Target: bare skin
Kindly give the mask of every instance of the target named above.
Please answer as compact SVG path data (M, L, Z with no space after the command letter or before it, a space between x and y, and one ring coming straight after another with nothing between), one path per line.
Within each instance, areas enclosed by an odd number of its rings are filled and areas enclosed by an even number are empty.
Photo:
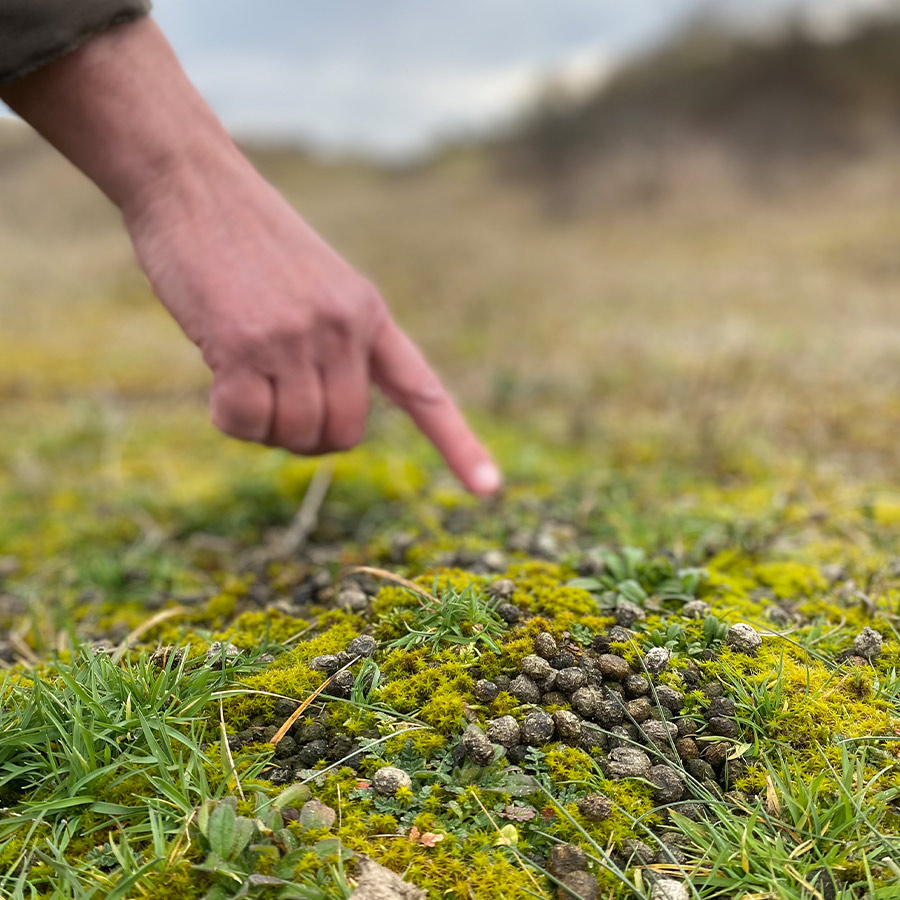
M1 98L91 178L121 211L138 258L157 296L200 350L214 377L209 401L212 422L227 435L312 455L351 448L364 437L372 382L407 412L469 490L488 495L500 488L500 472L414 344L396 325L380 295L304 222L234 146L217 119L187 79L164 36L150 18L109 29L64 58L0 89Z

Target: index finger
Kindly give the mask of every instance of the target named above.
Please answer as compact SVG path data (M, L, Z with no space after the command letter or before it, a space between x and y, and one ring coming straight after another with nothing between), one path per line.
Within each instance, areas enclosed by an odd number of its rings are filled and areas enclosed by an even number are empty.
M502 477L490 455L469 427L463 416L417 347L391 319L386 319L373 345L371 364L372 378L389 399L407 412L418 427L442 455L450 468L471 492L484 495L495 493L501 487Z

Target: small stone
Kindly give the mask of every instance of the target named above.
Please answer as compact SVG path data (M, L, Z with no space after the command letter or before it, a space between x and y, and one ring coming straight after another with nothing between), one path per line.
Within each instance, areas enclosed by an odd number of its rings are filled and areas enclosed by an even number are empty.
M205 657L206 665L221 666L230 662L234 662L242 653L240 649L231 643L218 641L214 641L208 649Z
M609 748L614 749L620 747L629 747L633 745L635 737L631 730L633 726L625 726L619 725L609 729L609 734L607 739Z
M495 676L494 681L497 685L500 691L506 691L510 688L511 679L507 675L502 674Z
M643 619L645 616L644 610L639 606L629 601L619 598L615 612L615 620L617 625L623 628L630 628L639 620Z
M581 720L579 716L572 712L567 710L558 710L553 713L553 717L556 733L562 740L580 740L581 736Z
M310 659L307 666L314 671L320 671L330 676L336 672L340 667L337 655L320 655Z
M729 718L734 717L736 711L736 707L733 700L725 696L713 697L705 714L707 719L715 717L725 717Z
M608 728L624 723L625 711L624 705L619 699L605 699L597 705L594 714L594 720Z
M684 768L693 778L699 782L704 783L708 781L714 781L715 777L715 772L711 765L706 761L702 759L686 759Z
M689 900L689 893L687 888L683 883L674 879L664 878L655 882L651 890L650 900ZM683 812L683 808L679 811Z
M541 746L547 743L553 736L555 728L553 717L541 710L536 710L527 714L521 727L522 739L525 743L531 746Z
M681 711L685 702L684 695L680 692L668 686L659 686L656 690L656 698L660 706L671 711L676 713Z
M594 718L597 711L600 706L604 701L603 694L599 689L592 687L581 687L572 694L571 703L574 709L579 713L586 718Z
M551 560L555 560L559 558L562 552L560 546L559 541L554 533L546 529L542 529L536 533L532 542L531 549L534 554Z
M496 608L497 615L505 622L510 625L514 624L522 618L522 610L517 606L510 603L500 603Z
M541 692L537 685L532 679L525 675L519 675L511 681L509 688L509 692L522 703L532 704L536 704L540 703L541 697Z
M513 765L521 765L527 760L530 748L525 744L517 744L507 750L507 760Z
M681 611L684 617L694 619L704 619L710 614L711 608L706 601L695 599L684 604Z
M638 864L646 866L652 864L654 857L654 853L650 846L641 840L630 838L623 841L623 851L630 862L637 862Z
M548 871L558 878L573 872L586 871L588 864L588 860L584 851L575 844L556 844L551 850L548 862Z
M756 655L762 644L762 639L756 631L749 625L745 623L739 623L730 627L726 637L726 643L733 651L749 655Z
M626 696L632 699L649 695L651 690L651 685L647 678L641 675L629 675L623 683Z
M300 727L297 731L295 735L299 743L304 744L325 738L327 733L325 727L319 722L310 722Z
M534 638L534 645L535 653L547 660L553 658L558 652L558 646L554 637L549 632L541 632Z
M590 794L578 801L578 808L583 817L589 821L596 822L604 820L612 814L613 810L613 805L609 798L601 794L596 793Z
M655 675L662 673L668 666L671 656L670 651L663 647L652 647L644 656L644 665L648 672Z
M715 698L723 695L724 691L723 687L718 681L711 681L702 688L702 693L711 700Z
M310 768L315 767L322 760L326 759L328 750L328 746L327 741L323 740L315 740L303 745L298 754L298 758L304 767Z
M565 706L569 699L563 694L557 691L551 691L542 694L541 703L545 708L559 706Z
M618 779L627 778L645 778L649 775L651 768L651 762L647 754L638 748L630 747L619 747L610 751L608 759L611 777Z
M485 552L482 556L482 563L489 571L496 572L502 572L507 566L507 559L505 554L501 551L497 549L492 549Z
M686 716L677 719L675 723L678 730L679 737L684 737L696 735L699 730L698 722L692 718Z
M588 722L582 722L580 746L590 753L598 748L605 749L608 745L608 739L605 733L600 729Z
M311 799L304 803L299 812L298 820L301 827L306 830L317 829L329 830L335 823L338 814L333 808L316 799Z
M355 657L366 658L371 657L375 654L377 647L377 641L372 636L366 635L359 635L348 644L346 651L351 657Z
M582 668L575 666L571 666L558 671L555 685L557 690L569 694L573 693L580 688L584 686L587 678L585 672Z
M490 703L494 701L499 693L499 687L495 682L484 679L480 679L475 684L473 688L473 695L475 699L482 703Z
M599 883L594 876L585 871L576 871L567 874L559 879L561 883L557 889L557 900L598 900L600 893Z
M542 657L535 654L531 654L522 659L519 666L521 672L533 680L538 681L545 679L554 671L547 660Z
M506 715L489 721L486 726L486 735L491 742L509 748L519 744L521 739L521 731L519 725L511 715Z
M503 599L507 599L515 593L516 587L515 582L510 579L507 578L494 581L487 589L487 592L494 597Z
M344 670L336 673L332 678L325 692L331 696L348 698L355 684L355 675L349 670Z
M368 597L363 591L357 588L345 588L339 592L336 599L336 603L339 608L355 613L364 612L368 606Z
M398 790L402 788L411 788L412 780L406 772L393 766L384 766L376 771L372 778L371 783L373 790L377 793L386 796L395 796Z
M573 654L567 651L562 651L550 659L551 666L556 670L562 670L576 665L576 660Z
M648 741L657 747L664 748L669 747L671 743L677 736L677 727L674 723L655 720L651 720L642 724L640 728L641 732Z
M638 724L640 724L651 718L653 710L652 706L648 698L641 697L634 700L628 701L626 705L626 713L629 718Z
M671 843L662 843L654 859L655 863L661 865L670 865L683 866L687 858L683 850L675 844Z
M699 748L696 740L692 737L680 737L675 742L675 749L679 756L682 760L695 759L699 758Z
M276 746L275 752L275 756L279 758L283 758L291 756L297 751L297 741L288 734L286 734Z
M618 682L625 681L632 673L630 665L623 657L612 654L602 654L598 660L598 666L603 678Z
M865 627L855 638L853 644L854 653L859 656L870 661L878 657L882 653L883 640L882 635L877 631L870 627Z
M718 716L714 716L708 719L708 728L710 733L719 736L727 738L734 739L739 736L739 729L737 724L734 719Z
M650 770L649 779L654 786L654 799L661 804L668 804L676 802L682 799L685 793L685 786L684 782L675 769L665 765L655 765Z
M486 766L494 761L494 748L490 739L478 728L474 726L469 726L462 736L462 745L468 758L478 766Z
M703 751L703 757L713 768L719 768L726 762L730 747L726 742L715 742L707 745Z
M618 643L627 644L630 642L631 636L629 632L623 627L617 625L610 628L607 636L610 643ZM608 645L607 650L612 649Z
M399 875L364 856L357 856L356 875L357 885L351 896L356 900L426 900L426 892L402 879Z

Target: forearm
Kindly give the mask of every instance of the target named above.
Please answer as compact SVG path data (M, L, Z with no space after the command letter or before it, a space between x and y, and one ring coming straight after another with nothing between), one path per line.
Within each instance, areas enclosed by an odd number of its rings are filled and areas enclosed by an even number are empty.
M0 87L0 97L93 180L127 216L133 207L141 204L164 182L222 176L221 172L248 166L208 106L189 82L165 37L150 18L103 31L71 54L11 84Z
M490 494L501 485L498 471L415 346L393 322L380 296L254 171L185 76L166 39L149 18L99 33L76 51L1 89L0 96L93 180L121 210L139 260L155 292L200 350L212 371L211 412L214 423L235 437L278 445L300 453L320 453L354 446L364 434L372 380L410 415L471 490Z

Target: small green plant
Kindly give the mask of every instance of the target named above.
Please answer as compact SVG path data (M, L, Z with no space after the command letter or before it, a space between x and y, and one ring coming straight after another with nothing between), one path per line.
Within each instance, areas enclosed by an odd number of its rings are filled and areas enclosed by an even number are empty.
M426 600L412 610L399 611L396 615L402 617L398 620L407 633L388 643L388 648L406 650L424 645L435 651L451 646L463 648L482 646L496 653L501 652L497 641L504 632L506 626L494 609L495 601L487 597L473 585L460 590L451 587L440 593L438 605ZM438 596L437 584L433 593Z
M237 815L235 797L206 801L197 811L192 826L197 840L206 853L204 860L193 867L204 874L213 882L204 900L236 900L240 898L276 897L280 900L344 900L352 893L343 865L351 856L336 839L323 839L311 847L323 862L323 868L317 873L295 881L294 870L309 851L285 825L283 811L294 803L310 799L309 789L294 784L272 800L258 794L255 798L255 813L253 817ZM314 809L306 819L311 827L323 826L323 816ZM306 804L300 814L301 825L310 805ZM320 809L335 813L320 804Z
M663 647L692 657L698 656L706 650L719 647L727 635L729 627L727 623L722 622L715 616L711 614L705 617L700 636L692 636L686 627L678 622L671 622L664 628L658 628L651 631L647 634L647 645Z
M696 597L706 575L705 570L700 568L678 568L666 557L650 557L640 548L626 547L618 552L606 549L595 550L592 555L602 569L601 575L581 577L568 581L568 586L587 590L599 597L604 606L613 609L620 598L642 607L651 596L659 601L686 601Z

